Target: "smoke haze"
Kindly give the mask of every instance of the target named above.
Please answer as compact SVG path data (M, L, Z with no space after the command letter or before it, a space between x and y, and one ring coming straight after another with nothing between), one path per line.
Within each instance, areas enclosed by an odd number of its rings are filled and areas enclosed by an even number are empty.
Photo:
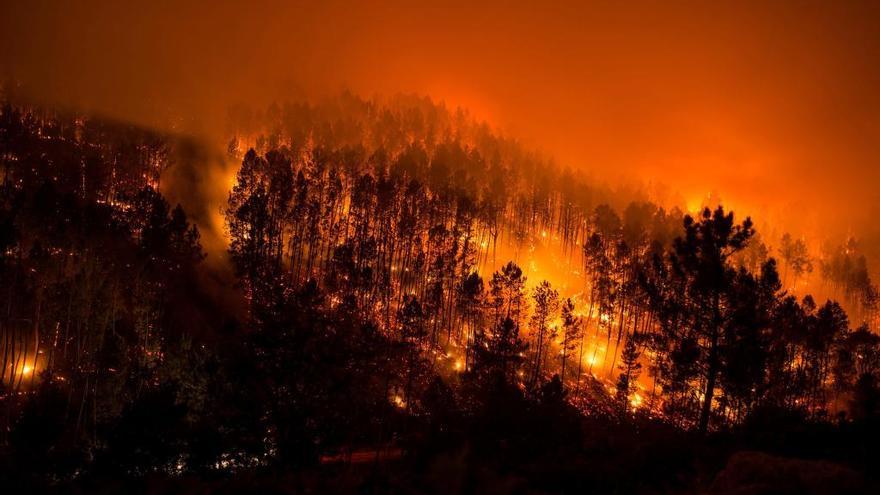
M0 17L0 67L40 101L75 106L146 125L170 129L220 143L227 108L238 103L261 106L275 100L322 97L346 89L362 95L416 93L470 109L473 114L555 157L558 161L610 182L629 180L665 185L692 207L713 190L731 205L768 220L797 214L796 225L814 232L876 236L873 219L880 213L878 152L880 148L880 8L877 3L741 2L728 6L708 6L702 2L648 3L623 11L610 4L463 3L457 6L322 2L318 5L259 2L234 3L178 1L131 5L127 2L5 2Z

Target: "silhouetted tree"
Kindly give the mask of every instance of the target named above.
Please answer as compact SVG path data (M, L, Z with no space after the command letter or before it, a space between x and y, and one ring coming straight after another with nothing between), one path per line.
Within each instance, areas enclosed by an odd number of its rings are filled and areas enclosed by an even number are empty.
M558 292L552 288L549 282L544 281L534 289L533 297L535 301L534 311L531 320L531 333L532 339L535 343L534 360L529 383L533 390L541 377L546 356L550 351L550 346L556 335L556 329L551 324L551 319L557 314L559 307Z
M578 343L582 338L583 330L580 318L575 314L574 303L568 297L562 305L561 314L562 338L560 343L561 351L561 363L560 378L562 382L563 388L565 387L566 365L572 353L577 347ZM577 359L583 359L579 352ZM580 380L580 375L577 379Z
M636 335L630 335L626 340L622 354L619 368L621 372L616 385L617 393L617 398L624 414L628 411L631 395L636 389L636 384L641 371L642 364L639 362L640 352L636 343Z

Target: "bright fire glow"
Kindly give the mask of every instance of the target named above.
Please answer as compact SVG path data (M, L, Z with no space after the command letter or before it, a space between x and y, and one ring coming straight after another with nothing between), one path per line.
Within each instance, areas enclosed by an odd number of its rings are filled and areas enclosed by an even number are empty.
M631 399L630 400L630 404L635 410L635 408L639 408L642 404L643 403L643 399L639 393L634 393Z

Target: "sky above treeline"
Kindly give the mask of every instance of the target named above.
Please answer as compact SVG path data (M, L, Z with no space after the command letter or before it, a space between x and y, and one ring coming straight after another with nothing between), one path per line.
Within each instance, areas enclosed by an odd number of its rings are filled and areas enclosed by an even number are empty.
M842 232L875 229L880 202L880 2L666 2L632 3L474 2L431 4L424 2L314 2L298 5L287 2L85 2L3 2L0 12L0 69L28 86L37 99L85 108L144 124L164 126L171 122L185 132L219 137L227 107L237 103L266 104L274 100L319 97L347 89L361 95L415 93L468 108L472 114L567 164L607 181L632 180L667 184L691 204L713 190L730 203L755 213L807 215L800 224Z

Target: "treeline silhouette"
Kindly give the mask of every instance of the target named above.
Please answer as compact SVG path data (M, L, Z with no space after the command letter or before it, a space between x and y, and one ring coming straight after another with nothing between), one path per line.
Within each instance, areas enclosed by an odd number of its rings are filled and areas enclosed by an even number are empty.
M460 491L655 491L705 489L731 452L747 449L842 462L866 474L874 465L880 408L880 338L870 330L877 319L876 292L863 257L852 242L819 261L822 274L859 309L857 326L837 302L794 297L783 290L779 270L748 219L738 221L721 207L694 215L665 210L635 193L610 190L534 154L463 114L412 96L370 101L344 95L317 105L291 104L254 114L239 108L230 113L228 154L241 163L224 209L236 293L244 300L244 315L217 302L206 285L219 283L207 270L197 228L179 205L172 208L158 190L179 138L104 119L4 102L0 116L0 158L3 164L0 219L0 267L3 427L0 431L0 454L6 486L75 486L87 491L116 490L125 479L241 479L271 487L278 476L293 476L293 489L441 492ZM523 269L538 244L550 246L571 280L529 281ZM795 278L806 273L813 259L790 238L782 260Z
M853 332L843 309L832 301L819 305L808 296L799 301L783 292L775 260L745 252L755 233L749 218L737 225L731 212L704 210L695 218L642 201L628 204L622 217L605 203L592 208L590 188L540 187L544 184L576 184L580 181L547 165L537 182L529 174L542 167L516 153L498 153L506 145L480 128L462 130L443 116L364 103L348 113L354 121L323 127L325 108L295 107L268 110L270 135L255 142L275 145L260 157L253 148L245 153L227 212L233 260L252 305L255 320L280 295L277 288L312 282L321 287L330 305L355 306L362 318L377 322L392 339L417 333L421 350L462 354L461 371L478 370L481 351L499 344L524 363L509 367L507 380L533 390L557 372L564 387L580 390L584 340L604 336L610 355L609 371L617 371L618 348L624 343L618 387L625 410L646 351L646 363L659 385L652 391L650 401L660 400L667 418L682 426L694 424L705 433L714 414L721 423L738 423L753 409L767 404L802 408L809 414L825 414L831 400L851 393L857 377L874 374L877 352L867 324L876 308L867 268L833 258L822 265L842 280L847 295L858 292L866 324ZM575 252L588 288L583 309L560 297L547 280L527 294L521 269L510 262L484 282L478 270L492 254L501 236L521 252L548 235L560 239L560 257ZM803 243L784 236L782 255L796 277L810 265ZM335 129L363 129L363 145L352 149L350 134L338 138ZM413 129L405 140L387 129ZM301 130L302 121L321 132ZM497 157L487 166L483 152Z

